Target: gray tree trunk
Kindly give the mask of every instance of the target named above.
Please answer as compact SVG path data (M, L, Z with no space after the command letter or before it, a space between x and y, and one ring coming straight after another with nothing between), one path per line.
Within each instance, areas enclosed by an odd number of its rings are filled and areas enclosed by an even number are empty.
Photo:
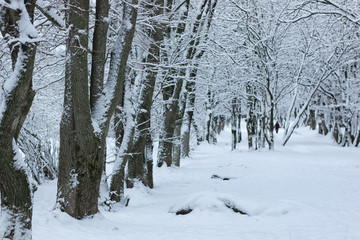
M165 102L171 100L171 102L164 104L164 123L163 121L164 126L163 130L164 132L162 138L159 142L158 163L158 167L161 167L164 162L166 163L168 167L171 166L173 160L172 158L173 154L172 154L174 138L174 133L176 125L177 116L179 109L179 100L182 87L183 79L178 79L174 86L169 87L163 89L163 98Z
M65 80L65 87L64 110L60 127L60 151L58 189L58 203L61 210L66 212L74 218L81 219L86 216L95 214L98 210L98 200L100 181L103 167L104 145L101 145L101 139L95 135L91 119L90 104L88 90L88 73L87 66L88 62L86 46L88 46L89 0L69 0L67 6L69 9L67 13L67 25L71 26L69 32L69 36L67 44L67 56Z
M110 186L110 197L112 201L114 201L126 204L125 189L125 168L131 153L134 135L135 133L135 121L136 115L133 113L128 113L124 116L126 117L124 125L125 127L123 136L121 136L121 143L119 140L120 136L116 133L117 150L115 163L113 167L113 171ZM134 105L135 99L137 95L137 87L135 84L136 75L134 71L134 74L129 74L127 77L126 87L124 99L124 106L129 106Z
M357 133L357 135L354 142L354 146L357 147L359 146L360 142L360 129Z
M186 108L186 99L187 93L188 92L184 91L181 98L179 98L179 106L175 123L174 137L173 152L173 162L176 166L180 167L180 160L182 156L182 139L181 132L183 124L183 119ZM185 69L180 70L180 78L185 77L186 73Z
M20 32L19 21L23 24L28 24L30 30L33 26L32 23L35 4L35 1L6 1L10 4L0 3L0 28L2 35L10 40L18 38L21 36L29 39L29 42L24 39L20 42L15 40L8 45L11 52L13 71L2 87L0 94L0 103L3 110L0 117L0 177L1 214L9 219L2 228L5 232L0 232L0 239L31 239L32 217L32 193L25 165L17 147L17 141L20 131L32 104L35 93L32 89L32 79L36 49L36 40L33 32Z
M236 107L236 103L237 99L235 98L232 99L231 123L231 134L232 138L231 143L232 143L231 148L231 150L235 150L236 149L236 145L238 141L237 140L237 124Z
M192 34L190 44L186 57L189 62L195 61L201 59L204 53L204 50L198 51L198 47L202 39L199 37L200 32L199 30L205 26L205 36L203 40L207 41L207 34L209 29L211 25L212 17L214 13L217 2L217 0L213 1L209 0L203 0L200 9L200 11L196 18L191 34ZM188 157L190 152L190 138L191 128L193 120L195 101L196 78L198 69L198 64L196 61L189 69L190 73L189 75L189 79L186 84L187 98L186 114L185 118L184 129L182 139L182 155Z
M106 49L108 26L109 24L107 20L110 6L109 0L103 0L99 1L96 1L96 7L95 26L93 36L92 62L91 68L90 85L90 105L92 110L94 110L96 102L100 97L103 89L104 78L106 58Z
M246 124L247 131L248 137L248 148L251 149L257 149L257 138L256 134L257 126L257 120L254 112L256 104L255 101L256 101L254 97L249 96L247 100L247 104L248 112ZM253 94L251 86L247 86L246 89L247 93L249 94Z
M163 109L164 109L163 127L162 132L160 135L158 155L158 167L162 166L164 162L169 166L174 162L173 157L174 155L173 150L178 151L177 147L174 146L174 144L177 140L175 135L176 123L178 120L180 96L182 88L183 82L184 73L183 69L177 70L174 68L172 68L167 71L167 76L164 80L164 86L162 90L164 103ZM178 25L174 32L176 33L176 37L180 38L183 34L185 30L186 26L186 22L190 5L190 1L186 1L186 9L181 17L182 21ZM166 38L170 39L171 28L169 25L166 32ZM172 1L168 1L166 9L170 12L172 6ZM172 64L168 60L168 55L165 50L164 57L168 64ZM183 41L179 41L178 44L182 44ZM176 130L181 132L181 128Z
M236 116L237 118L237 124L236 128L237 134L237 143L240 143L242 140L241 123L241 102L242 101L238 100L237 107L237 112Z
M190 151L190 138L191 128L193 120L194 109L195 105L195 80L197 72L197 69L193 69L190 73L190 80L186 84L187 97L186 108L186 113L184 125L184 129L182 137L182 155L186 157L189 157Z
M150 122L152 101L156 79L159 71L160 44L162 44L164 27L162 23L158 22L157 16L160 16L163 12L164 0L156 0L151 3L147 3L146 7L152 11L150 18L153 19L152 27L154 28L149 29L149 38L153 40L150 44L146 61L146 67L145 78L142 84L142 88L139 99L140 102L138 106L140 110L136 117L136 127L134 139L132 147L132 155L129 159L128 166L127 186L131 188L135 181L139 180L146 186L152 188L153 186L152 168L153 162L152 155L153 143L150 130Z
M60 157L57 201L60 208L75 218L81 219L87 216L95 214L98 210L98 202L99 190L105 158L106 137L108 133L111 118L117 105L121 104L127 59L130 51L135 28L137 14L130 14L134 10L124 11L124 18L119 30L115 44L111 52L109 72L105 87L99 79L104 79L100 73L92 83L96 85L89 88L102 89L102 93L99 97L98 91L93 92L94 95L89 96L88 75L87 65L88 61L87 57L89 13L89 0L70 0L66 3L68 7L67 18L67 24L70 28L67 46L67 56L65 82L64 110L60 127ZM106 47L106 42L103 37L98 41L94 41L94 50L98 50L99 55L104 56L102 49ZM104 68L104 63L100 56L93 58L93 69ZM100 12L97 18L106 18L103 14L107 12L96 9ZM100 28L107 28L107 24L98 22ZM125 5L130 7L124 9L135 9L126 3ZM108 2L102 2L106 7ZM104 6L100 3L97 7ZM103 29L99 32L107 32ZM138 2L134 0L134 5Z
M173 159L173 164L178 167L180 167L181 151L181 143L180 139L181 135L181 121L180 123L176 122L175 125L174 134L174 138L175 140L173 144L173 156L172 161Z
M316 128L316 120L315 115L315 111L316 110L310 109L310 113L307 124L310 126L311 130L315 130Z
M333 128L333 131L332 136L336 143L337 143L341 142L339 140L340 136L339 138L339 131L338 124L336 121Z

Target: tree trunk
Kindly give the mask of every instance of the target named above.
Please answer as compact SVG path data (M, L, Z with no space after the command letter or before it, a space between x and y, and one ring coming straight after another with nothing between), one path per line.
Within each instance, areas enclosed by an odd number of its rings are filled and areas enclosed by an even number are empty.
M117 137L117 146L116 159L113 168L112 176L110 186L110 197L112 201L114 201L126 204L125 189L125 168L131 153L132 147L135 131L135 121L136 115L133 113L128 113L124 116L126 117L124 125L125 125L124 134L120 144L118 133L116 133ZM124 99L125 100L123 105L127 107L127 108L133 105L135 101L135 97L138 91L137 87L135 84L136 74L129 74L128 79L126 83L126 87Z
M68 5L69 9L67 13L68 25L71 26L67 46L67 56L65 80L65 87L64 110L60 127L60 151L58 189L57 200L61 210L66 212L71 216L78 219L82 219L86 216L95 214L98 210L98 199L100 182L103 168L104 146L100 138L95 135L91 119L90 104L88 90L88 71L87 67L88 61L87 57L88 53L83 46L88 46L89 1L85 0L78 1L74 0L69 0Z
M164 111L163 132L162 136L159 141L158 160L157 166L161 167L164 161L168 167L171 166L173 160L172 159L173 153L172 155L174 137L174 133L178 111L179 111L179 100L183 82L182 79L178 79L174 85L167 87L163 88L163 98L165 102L164 107ZM169 78L167 82L170 82ZM172 80L174 77L172 75Z
M212 143L211 133L212 131L211 124L212 126L212 111L209 109L207 109L207 115L206 126L207 130L206 135L206 140L209 144Z
M319 121L318 127L318 130L319 134L326 135L327 135L329 131L326 125L325 120L322 119L320 123Z
M146 186L153 188L152 167L153 163L152 154L152 139L150 131L150 122L152 101L156 79L159 69L160 45L163 39L163 25L155 20L154 20L152 29L149 29L149 36L152 41L150 45L148 55L146 61L147 66L146 67L145 77L142 90L140 94L140 102L138 107L140 110L136 118L136 126L135 135L132 150L132 155L129 160L128 165L128 187L132 187L134 182L135 181L139 180ZM150 18L157 19L154 17L161 15L163 12L164 0L157 0L152 4L148 4L146 7L152 11Z
M108 19L109 8L110 8L109 0L103 0L99 1L96 1L96 7L95 26L93 36L93 41L92 60L90 82L90 106L93 111L96 103L100 97L103 89L104 76L106 59L106 53L107 33L109 24L107 19Z
M191 128L193 120L194 109L195 105L195 80L197 72L197 69L193 69L190 74L190 78L191 80L186 83L187 98L186 111L186 119L184 125L184 130L182 138L182 150L183 156L188 157L189 157L190 151L190 138Z
M201 3L200 11L196 18L191 34L192 34L191 39L189 44L190 46L187 52L187 56L186 57L188 61L200 60L204 53L204 49L198 52L198 48L201 39L199 35L199 31L206 23L207 31L209 30L211 24L212 18L217 2L217 0L213 2L207 0L203 0L202 5ZM184 130L182 138L182 150L183 156L188 157L190 152L190 136L191 128L193 120L193 116L195 104L195 99L196 79L198 68L198 63L195 63L193 67L190 67L189 79L186 84L187 98L187 102L186 121L184 125ZM205 32L205 38L207 38L207 32Z
M175 123L174 138L175 141L173 145L173 162L176 166L180 167L180 160L182 156L181 147L182 147L182 143L181 132L183 123L183 119L186 108L186 99L187 93L183 92L181 97L179 99L179 106ZM186 72L183 68L180 72L180 78L185 76Z
M256 139L253 138L256 138L256 130L257 122L256 118L250 109L249 114L249 115L247 119L247 124L248 142L248 148L251 149L257 149L256 143Z
M239 100L237 104L237 115L236 113L237 120L237 124L236 128L237 134L237 143L240 143L242 140L241 123L241 101Z
M158 155L158 167L162 166L164 162L169 166L173 163L173 150L178 148L174 146L174 141L178 141L174 137L174 133L179 112L179 107L180 95L182 88L185 71L182 69L178 70L175 68L171 68L165 72L166 77L163 82L164 86L162 90L164 103L164 113L162 133L160 135ZM171 32L175 33L175 37L181 39L175 42L180 48L183 41L181 38L186 28L186 22L188 15L190 5L190 1L188 0L185 2L186 6L186 10L180 15L181 20L175 29L172 29L170 25L166 28L164 41L171 41ZM171 65L172 64L168 58L169 53L166 51L169 49L164 49L163 57L167 65ZM167 1L167 6L166 8L167 14L170 14L172 9L173 1ZM177 130L181 131L181 127Z
M358 130L358 132L354 142L354 146L357 147L359 146L360 142L360 130Z
M60 154L58 188L58 204L61 210L76 218L80 219L86 216L95 214L98 210L98 196L105 158L106 137L108 132L110 120L122 98L125 67L130 50L136 22L136 14L130 14L124 11L124 18L132 24L122 23L116 42L117 46L112 49L110 61L109 76L102 94L94 104L92 112L90 108L90 100L99 96L89 96L87 62L87 50L83 47L88 45L89 2L85 0L80 1L70 0L68 4L67 23L71 27L69 32L65 80L64 110L60 128ZM99 63L93 63L100 68L105 66ZM101 41L101 45L107 42ZM99 84L96 80L93 84Z
M180 139L181 135L181 121L177 121L175 124L174 136L174 140L175 140L173 144L173 156L172 161L173 159L173 164L178 167L180 167L181 151L181 143Z
M339 131L337 122L335 122L333 129L333 135L332 133L333 138L335 141L335 142L339 144L340 140L339 142Z
M308 125L309 125L311 130L315 130L316 128L316 123L315 114L315 110L310 109L310 114L308 120Z
M114 121L115 129L115 138L116 148L120 148L123 141L125 130L124 123L125 125L125 114L123 110L123 104L122 104L118 106L115 111Z
M126 135L124 137L124 142L122 146L118 151L112 176L110 187L110 197L112 201L121 202L125 201L125 193L124 189L125 185L125 168L128 161L130 157L129 153L131 152L133 140L135 132L135 126L129 122L128 123Z
M259 124L258 137L259 141L258 148L265 148L265 143L267 139L266 130L266 112L265 101L263 101L263 109L261 118L259 120ZM270 144L269 145L270 147Z
M288 110L287 115L285 121L285 130L284 134L285 136L289 133L288 132L290 126L291 114L293 111L294 109L294 116L296 119L296 110L295 106L297 99L297 88L295 88L295 92L291 102L291 104Z
M349 127L347 126L346 125L345 129L341 144L342 147L349 146L350 146L351 142L350 132L349 131Z
M275 107L273 101L273 99L271 99L270 117L269 122L269 150L274 150L274 113Z
M17 39L20 35L24 38L21 42L17 41L9 41L9 47L11 52L13 71L4 83L0 91L0 107L2 111L0 114L0 178L1 215L7 219L6 225L1 227L0 239L31 239L32 217L32 193L29 181L26 167L16 143L21 129L32 104L35 93L32 89L32 79L36 49L36 37L34 32L25 32L26 30L20 28L19 23L26 24L30 30L35 30L32 24L35 1L8 1L9 5L0 4L0 29L3 36Z
M256 135L257 121L256 117L254 113L255 108L256 104L255 102L256 100L252 97L248 97L247 102L247 104L248 112L246 125L248 137L248 147L250 150L257 149L257 137ZM247 85L249 86L246 86L246 92L249 94L253 94L252 91L253 91L251 86Z
M217 125L219 117L217 116L213 116L212 119L211 123L210 140L212 144L216 144L217 142L217 129L218 125Z
M137 15L132 5L125 4L123 15L123 21L120 26L116 41L111 53L108 78L104 87L102 83L103 77L97 73L92 73L92 76L97 76L96 81L92 81L90 88L102 90L101 96L96 92L90 91L93 95L89 96L87 48L83 46L88 46L89 0L68 0L67 24L70 28L67 46L67 57L65 79L64 109L60 129L60 151L59 172L57 201L60 208L75 218L81 219L87 216L95 214L98 210L98 200L100 183L102 176L105 158L106 139L111 119L117 106L121 104L122 98L126 63L131 47ZM101 36L101 41L94 41L94 51L99 50L98 54L104 56L102 48L106 48L106 36ZM103 61L100 56L93 57L93 69L97 70L104 67ZM102 20L107 17L101 13L103 9L97 9L97 20L102 19L101 27L107 29L107 24ZM108 7L106 1L97 4L97 7ZM134 0L134 5L138 2Z
M236 145L238 141L237 140L237 126L236 105L236 98L233 98L232 100L232 104L231 121L231 132L232 138L231 142L232 142L231 150L235 150L236 149Z

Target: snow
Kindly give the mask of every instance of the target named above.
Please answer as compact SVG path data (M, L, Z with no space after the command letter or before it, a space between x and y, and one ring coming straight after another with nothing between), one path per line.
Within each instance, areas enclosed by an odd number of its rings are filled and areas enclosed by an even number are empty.
M6 109L5 98L4 94L2 89L0 87L0 122L2 121L3 115Z
M78 178L77 180L78 174L74 172L76 171L73 169L72 170L70 176L71 176L70 179L70 184L71 188L75 188L79 183Z
M13 139L12 144L14 155L14 165L17 170L21 170L26 172L28 177L30 174L25 162L25 155L18 146L15 139ZM28 179L29 183L31 182L33 182Z
M22 240L26 240L31 238L31 231L26 229L24 229L23 224L20 219L20 216L12 211L4 207L0 209L0 217L1 215L0 222L0 234L1 232L3 237L3 235L7 235L11 232L9 232L9 228L11 228L15 229L15 233L13 237L13 239ZM30 219L26 219L27 222ZM3 239L8 240L8 238Z
M37 39L38 36L35 28L31 22L27 11L25 6L24 1L20 1L16 0L9 3L5 2L2 0L0 0L0 4L11 9L16 10L20 10L20 18L17 23L18 31L19 31L19 35L18 39L12 39L8 42L15 41L15 42L19 41L22 43L26 43L28 42L33 43L45 40L43 39Z
M35 28L31 22L25 6L24 1L12 1L8 3L2 0L0 0L0 10L2 10L2 6L16 10L20 10L20 18L17 23L19 34L19 38L10 38L7 43L9 44L13 42L19 42L24 44L27 43L35 43L44 40L39 38L38 37L37 32ZM4 112L6 111L6 104L8 95L10 94L17 85L19 80L19 75L25 64L26 57L23 53L23 50L20 48L14 70L10 77L3 83L3 88L0 92L0 121L2 120Z
M65 28L65 24L64 19L60 16L53 10L52 11L51 6L47 5L43 0L37 0L36 4L41 7L44 12L45 10L47 15L48 14L50 18L52 18L57 24L63 28Z
M219 136L217 146L204 143L193 150L191 158L182 159L181 167L170 167L154 168L155 189L148 189L138 183L133 189L127 189L125 194L130 196L129 207L114 206L110 212L103 210L91 219L77 220L70 217L66 214L54 209L56 193L56 181L41 185L34 196L33 240L62 239L72 240L105 239L157 239L202 239L211 240L215 239L270 240L338 240L342 239L353 240L360 240L360 148L343 148L333 143L330 137L321 136L305 128L296 129L291 139L285 147L280 146L282 135L281 130L275 137L275 150L248 151L244 140L235 151L231 151L231 140L230 128ZM192 212L186 215L176 215L176 211L190 207ZM225 203L243 211L248 215L237 213L227 207Z

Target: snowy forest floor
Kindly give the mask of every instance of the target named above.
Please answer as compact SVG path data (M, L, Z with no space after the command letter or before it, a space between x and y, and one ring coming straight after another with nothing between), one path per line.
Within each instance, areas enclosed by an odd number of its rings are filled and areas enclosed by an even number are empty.
M170 239L229 240L233 239L248 240L360 240L360 149L339 147L333 143L329 137L322 136L305 128L301 128L296 130L286 147L280 147L281 131L276 137L275 151L247 151L246 140L242 142L236 151L230 151L230 131L225 131L219 136L217 145L202 144L194 149L190 158L182 159L181 168L173 167L154 168L155 189L147 189L140 185L125 192L131 199L128 207L122 207L111 212L103 210L92 219L76 220L57 210L53 211L56 194L56 180L40 186L34 197L33 240L95 240L102 239L109 240ZM177 211L182 209L194 209L191 213L184 215L175 215ZM248 214L244 215L234 211L229 206Z

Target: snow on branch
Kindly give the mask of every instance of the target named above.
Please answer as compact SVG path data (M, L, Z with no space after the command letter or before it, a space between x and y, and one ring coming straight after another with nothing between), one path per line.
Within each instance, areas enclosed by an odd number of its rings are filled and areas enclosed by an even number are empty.
M15 13L19 19L16 22L17 36L11 33L6 32L5 28L6 23L5 22L0 22L1 26L1 30L8 44L16 44L20 43L24 44L29 43L36 43L44 40L38 37L37 31L32 23L29 15L25 6L24 1L11 1L8 3L3 0L0 0L0 8L1 14L0 19L3 21L7 16L5 15L10 15L8 11L15 12Z
M55 25L60 28L64 29L66 28L65 24L64 19L55 12L50 5L46 5L42 0L37 0L36 4L36 8L50 21Z
M123 66L122 65L126 63L127 57L126 52L130 50L131 43L129 40L131 33L134 29L133 23L134 12L133 7L125 5L126 9L124 12L124 16L120 26L117 38L111 50L110 65L108 77L101 96L97 102L93 114L93 125L96 126L95 130L100 133L100 131L104 129L106 124L110 119L112 115L113 110L117 104L115 95L118 94L119 96L119 90L121 91L122 86L123 82L119 77L120 71Z

